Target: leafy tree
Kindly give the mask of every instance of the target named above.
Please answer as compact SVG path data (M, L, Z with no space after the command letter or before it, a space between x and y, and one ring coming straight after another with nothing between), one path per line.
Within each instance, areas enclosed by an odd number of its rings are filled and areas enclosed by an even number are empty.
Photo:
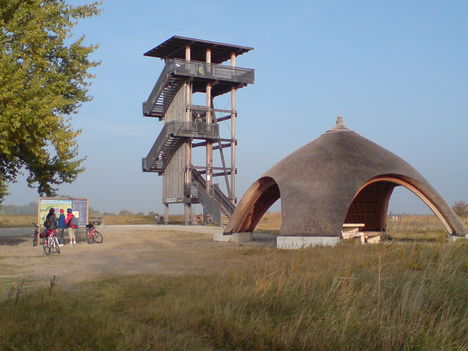
M457 215L457 216L462 217L468 217L468 203L464 201L456 201L452 207L452 208Z
M54 196L57 189L53 185L73 182L82 170L81 165L83 159L78 159L76 138L81 130L74 130L71 125L71 114L76 113L81 104L91 99L87 94L89 79L94 76L88 72L89 68L97 66L98 62L90 61L88 57L98 46L83 46L84 36L74 40L70 32L77 20L99 14L99 3L93 3L80 6L67 5L64 0L0 0L0 205L7 193L8 183L15 182L18 175L22 172L26 172L28 186L37 188L40 195Z

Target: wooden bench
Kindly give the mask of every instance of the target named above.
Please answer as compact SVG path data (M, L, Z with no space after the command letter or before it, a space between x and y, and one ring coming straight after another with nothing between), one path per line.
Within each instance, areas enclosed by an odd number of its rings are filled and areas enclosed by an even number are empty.
M382 232L361 232L360 235L361 243L364 244L376 244L380 242Z
M349 239L360 238L362 244L375 244L380 242L381 232L363 232L359 230L366 225L362 223L343 223L342 235L343 239Z
M344 225L343 223L342 235L343 239L350 239L355 238L360 236L360 234L359 229L365 227L365 224L361 223L345 223Z

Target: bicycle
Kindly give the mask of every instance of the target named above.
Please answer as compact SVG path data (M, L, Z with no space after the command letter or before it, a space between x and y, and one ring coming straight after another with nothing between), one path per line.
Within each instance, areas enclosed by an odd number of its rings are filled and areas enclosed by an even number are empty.
M55 230L49 230L45 229L39 233L39 226L33 222L34 227L33 236L33 246L37 246L39 237L43 241L39 244L41 244L45 255L50 255L51 251L55 250L57 254L60 254L60 246L56 234Z
M155 225L161 225L165 224L164 217L162 216L156 215L154 216L155 218Z
M89 222L88 226L87 224L86 227L86 239L88 243L88 244L97 243L101 243L103 242L103 238L102 234L98 231L96 229L94 225L94 222Z

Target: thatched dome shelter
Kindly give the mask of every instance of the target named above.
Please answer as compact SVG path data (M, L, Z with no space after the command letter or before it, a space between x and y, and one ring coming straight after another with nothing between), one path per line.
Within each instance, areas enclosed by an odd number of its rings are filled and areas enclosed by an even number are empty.
M269 207L280 198L282 218L281 236L328 237L340 237L344 223L362 223L366 225L360 231L385 231L388 205L393 189L397 186L403 186L411 191L427 204L442 222L449 233L453 235L465 235L465 228L453 211L422 175L406 162L387 150L345 127L340 116L335 127L291 154L275 165L253 184L247 191L236 208L230 222L225 230L225 234L244 232L252 232Z

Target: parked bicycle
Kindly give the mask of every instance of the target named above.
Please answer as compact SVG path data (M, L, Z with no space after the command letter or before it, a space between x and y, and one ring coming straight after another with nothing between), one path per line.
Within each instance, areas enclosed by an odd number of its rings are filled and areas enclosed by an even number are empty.
M88 225L86 225L86 239L88 243L88 244L97 243L101 243L103 242L103 238L102 234L98 231L96 229L94 225L96 223L90 221Z
M155 215L154 218L155 216L155 224L157 225L161 225L165 224L164 217L159 215Z
M34 227L33 236L33 246L37 246L39 240L41 240L40 244L41 244L45 255L49 255L54 250L58 254L60 254L60 246L56 234L55 230L49 230L45 229L41 232L39 232L40 227L37 224L33 223Z

